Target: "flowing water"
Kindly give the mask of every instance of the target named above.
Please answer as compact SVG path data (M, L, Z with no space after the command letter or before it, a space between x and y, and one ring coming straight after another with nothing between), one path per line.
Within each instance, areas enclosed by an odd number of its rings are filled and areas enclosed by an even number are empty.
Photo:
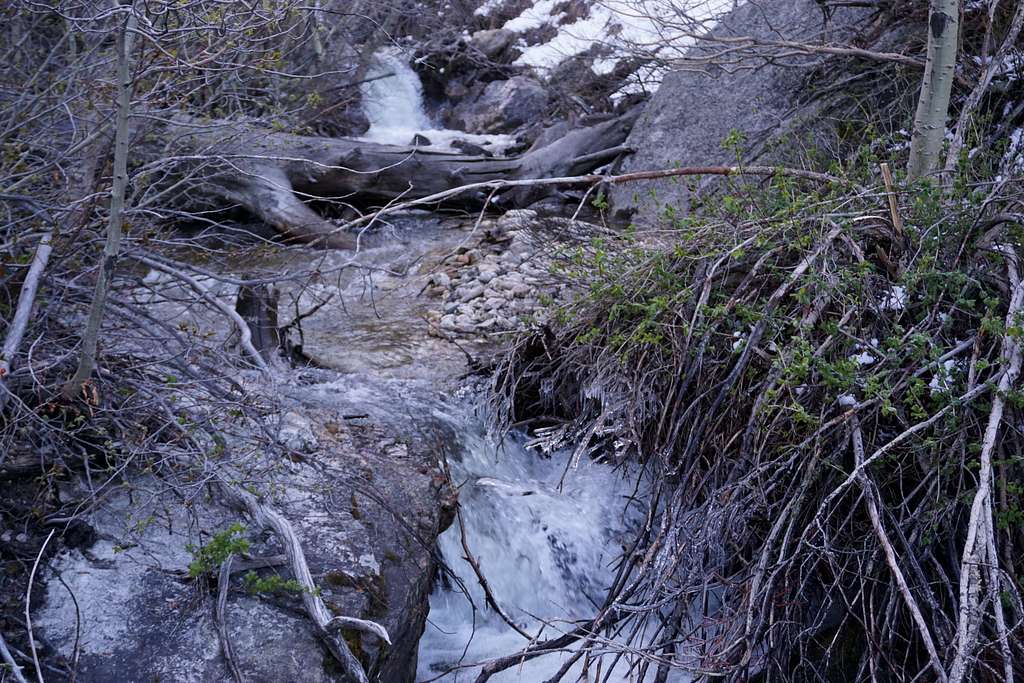
M382 319L416 319L407 306L418 298L398 287L391 297L378 298L362 319L352 320L357 311L350 304L338 338L330 337L329 347L342 348L360 367L340 381L307 390L333 396L382 421L434 431L440 428L447 436L447 463L459 494L466 543L479 564L496 601L524 632L547 640L573 628L573 621L592 618L606 597L616 561L636 520L628 517L627 499L635 487L631 476L585 459L572 468L567 452L546 457L524 447L521 438L511 437L498 444L488 433L486 416L481 414L482 392L468 389L456 395L440 392L444 350L450 346L429 347L427 340L412 340L412 348L434 348L429 358L412 350L407 370L397 370L388 363L367 364L367 359L391 358L377 347ZM478 662L515 653L531 643L488 607L476 574L465 558L460 526L456 523L438 539L440 552L455 576L442 576L431 597L428 622L419 647L417 681L471 682L479 672ZM436 146L467 135L433 128L422 104L422 88L414 71L394 52L381 52L371 74L395 74L366 83L364 97L371 126L366 138L408 145L414 133L425 134ZM409 258L450 238L423 218L409 230L398 229L390 245L362 254L394 269L397 254ZM556 673L570 654L552 653L495 675L491 681L543 682ZM353 281L345 299L358 300L360 283ZM376 333L354 337L352 331L368 325ZM637 680L624 671L608 681ZM577 680L576 670L563 680ZM487 138L496 147L502 140Z
M590 618L603 601L612 578L612 563L622 551L620 541L628 525L624 515L624 500L630 491L629 482L609 467L585 461L567 471L569 453L546 458L524 448L517 439L508 439L500 446L485 435L481 420L465 412L459 421L460 449L448 459L454 482L461 484L460 499L467 544L479 563L499 606L525 631L535 636L545 622L542 638L552 638L572 628L571 620ZM420 645L418 681L427 681L458 664L467 664L514 653L530 643L485 605L484 593L472 568L465 558L457 522L438 539L442 555L462 583L442 580L432 596L427 626ZM493 677L495 681L540 681L555 673L563 663L563 655L556 654L539 658ZM469 667L443 677L447 681L473 681L479 669Z
M376 53L366 75L366 80L361 89L364 111L370 123L370 129L362 136L365 140L398 145L411 145L415 136L420 135L430 141L429 147L442 150L452 150L453 141L460 140L484 147L499 155L515 141L508 135L478 135L436 126L426 112L423 103L423 88L419 77L408 63L406 55L396 49L385 49Z

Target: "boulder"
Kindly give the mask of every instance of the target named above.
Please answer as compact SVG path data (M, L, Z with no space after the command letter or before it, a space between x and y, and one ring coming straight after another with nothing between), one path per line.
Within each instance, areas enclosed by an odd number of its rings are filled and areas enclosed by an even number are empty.
M462 103L452 112L452 123L460 129L475 133L500 133L513 131L521 126L538 121L546 114L551 97L546 88L538 82L526 76L517 76L506 80L489 82L481 94L474 100Z
M519 56L519 51L513 48L519 36L514 32L506 29L491 29L478 31L472 34L469 41L472 46L489 59L501 63L509 63Z
M636 150L617 169L622 173L685 166L703 166L736 163L736 148L728 149L722 144L734 130L743 135L742 150L744 161L775 162L765 151L765 143L790 131L800 131L819 109L819 105L802 99L804 81L813 67L821 64L822 56L790 57L766 63L748 62L752 68L736 68L734 57L726 68L698 62L684 70L669 72L632 129L625 145ZM822 41L825 29L821 6L816 0L777 0L767 3L745 3L728 15L712 32L721 36L749 36L764 40ZM631 217L639 225L657 223L659 208L669 203L684 212L688 205L688 183L670 179L639 185L627 184L612 187L609 197L619 218ZM847 38L871 12L867 9L835 10L829 30L833 38ZM712 44L701 44L691 49L689 56L699 59L719 49Z
M131 491L116 490L101 500L89 517L95 541L83 547L62 549L40 578L46 593L33 618L42 636L70 662L79 646L77 680L84 683L171 681L186 683L229 680L213 619L217 579L204 571L197 579L188 573L197 548L210 543L212 535L240 522L246 528L236 535L248 541L252 556L272 557L283 552L271 535L250 527L241 514L220 504L203 486L179 485L190 496L185 501L157 478L137 479ZM347 427L340 416L317 411L310 421L320 446L315 457L294 457L278 465L282 471L267 499L290 520L303 545L312 575L328 608L344 615L374 620L387 628L394 646L383 649L374 637L345 632L346 640L377 681L413 681L418 641L424 627L437 566L430 547L454 514L454 497L435 464L436 454L428 443L398 440L379 427ZM247 591L243 570L234 577L228 597L226 621L242 672L249 681L336 681L335 666L318 639L295 594L288 591L254 593ZM286 566L258 569L257 576L292 578ZM66 484L62 496L88 496L87 483Z

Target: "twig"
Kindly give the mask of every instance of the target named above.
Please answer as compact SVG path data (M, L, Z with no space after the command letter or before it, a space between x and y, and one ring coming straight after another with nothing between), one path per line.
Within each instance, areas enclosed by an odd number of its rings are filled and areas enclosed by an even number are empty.
M240 344L250 359L267 377L271 376L270 368L253 345L251 331L246 323L237 312L208 291L194 278L183 272L164 263L136 254L131 257L152 268L173 276L186 284L204 300L215 307L233 322L240 335Z
M36 669L37 678L39 683L44 683L41 667L39 661L32 627L30 609L31 611L31 593L37 569L42 557L49 542L55 533L55 528L48 535L41 547L35 559L30 575L26 591L25 606L25 612L26 626L33 663Z
M435 204L465 193L488 189L495 190L508 188L565 185L584 185L604 183L613 184L687 176L714 175L722 176L749 175L768 177L780 176L801 178L827 184L854 185L851 181L828 174L786 167L762 166L709 166L705 167L686 167L612 175L591 174L587 175L529 179L495 180L468 184L446 190L424 197L390 205L344 224L333 232L346 230L374 220L385 214L423 205Z
M977 637L982 618L980 600L981 566L988 562L998 563L998 556L988 557L988 548L995 548L995 540L992 533L992 453L995 448L1008 393L1014 386L1022 364L1022 350L1017 337L1007 332L1004 336L1001 354L1004 371L993 399L979 457L980 466L976 493L973 499L961 564L960 577L958 624L958 643L950 674L951 683L962 683L971 668L970 662L977 644ZM1011 288L1011 296L1006 317L1006 329L1010 330L1019 324L1018 317L1024 307L1024 288L1018 270L1018 258L1012 246L996 246L1006 258L1008 276ZM1000 609L998 602L992 609Z
M879 514L875 489L865 470L861 467L858 474L858 480L865 494L870 519L876 535L882 547L888 565L892 573L900 594L912 616L929 656L929 660L938 680L944 683L948 680L926 622L918 604L914 598L904 575L899 565L894 548L886 533ZM858 416L854 415L851 420L853 448L855 456L855 462L859 466L864 462L865 456L862 432Z
M464 558L476 574L479 584L484 591L485 603L491 607L505 623L529 641L533 641L533 637L513 621L504 611L497 602L486 578L483 573L478 561L474 557L469 547L464 524L461 513L461 508L457 508L456 516L459 526L461 544L464 552Z
M6 664L10 669L16 683L28 683L22 674L21 668L14 659L5 642L2 633L0 633L0 655Z
M903 222L900 214L895 191L891 169L887 162L882 162L880 165L887 196L891 219L897 236L902 238L903 234Z

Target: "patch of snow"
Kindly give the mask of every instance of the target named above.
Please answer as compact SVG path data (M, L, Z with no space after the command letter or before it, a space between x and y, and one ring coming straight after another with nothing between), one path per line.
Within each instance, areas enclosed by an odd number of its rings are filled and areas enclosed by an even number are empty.
M586 52L594 45L605 45L611 53L595 59L591 69L598 75L610 74L622 59L639 50L649 54L663 54L687 49L697 36L712 29L720 16L734 8L735 0L599 0L591 6L588 16L569 23L559 24L565 15L557 10L561 3L550 0L539 0L519 15L505 24L503 28L520 33L546 25L558 25L557 34L545 43L521 47L522 53L515 63L540 69L552 69L566 59ZM637 80L629 84L630 92L643 90L658 85L665 72L665 67L648 67L637 72Z
M849 394L843 394L838 397L837 402L840 406L847 407L852 407L857 404L857 400L853 395Z
M849 360L855 361L858 365L862 366L871 365L877 361L876 357L867 351L863 351L860 353L849 357Z
M516 17L506 22L503 28L514 32L521 33L555 22L561 15L561 13L554 13L557 6L563 3L559 0L538 0Z
M908 299L906 289L902 286L897 285L892 287L890 291L885 294L879 303L882 310L905 310Z
M950 391L953 387L953 370L957 368L957 362L952 359L946 359L939 367L929 383L929 387L932 395L942 392Z

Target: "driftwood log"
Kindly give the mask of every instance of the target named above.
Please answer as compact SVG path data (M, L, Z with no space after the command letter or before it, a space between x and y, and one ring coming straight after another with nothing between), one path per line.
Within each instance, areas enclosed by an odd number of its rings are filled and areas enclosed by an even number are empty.
M185 131L177 140L188 147L194 188L200 185L203 196L218 203L243 207L291 239L341 248L353 248L355 237L339 231L338 226L314 211L309 202L319 200L362 205L426 197L458 186L491 180L540 178L582 174L609 162L627 150L622 146L636 117L634 112L602 123L570 132L562 138L518 156L502 157L475 156L420 147L381 144L357 139L308 137L250 128L221 129L205 127ZM480 205L487 197L478 193L459 196L458 203ZM525 189L510 190L512 203L526 201Z

